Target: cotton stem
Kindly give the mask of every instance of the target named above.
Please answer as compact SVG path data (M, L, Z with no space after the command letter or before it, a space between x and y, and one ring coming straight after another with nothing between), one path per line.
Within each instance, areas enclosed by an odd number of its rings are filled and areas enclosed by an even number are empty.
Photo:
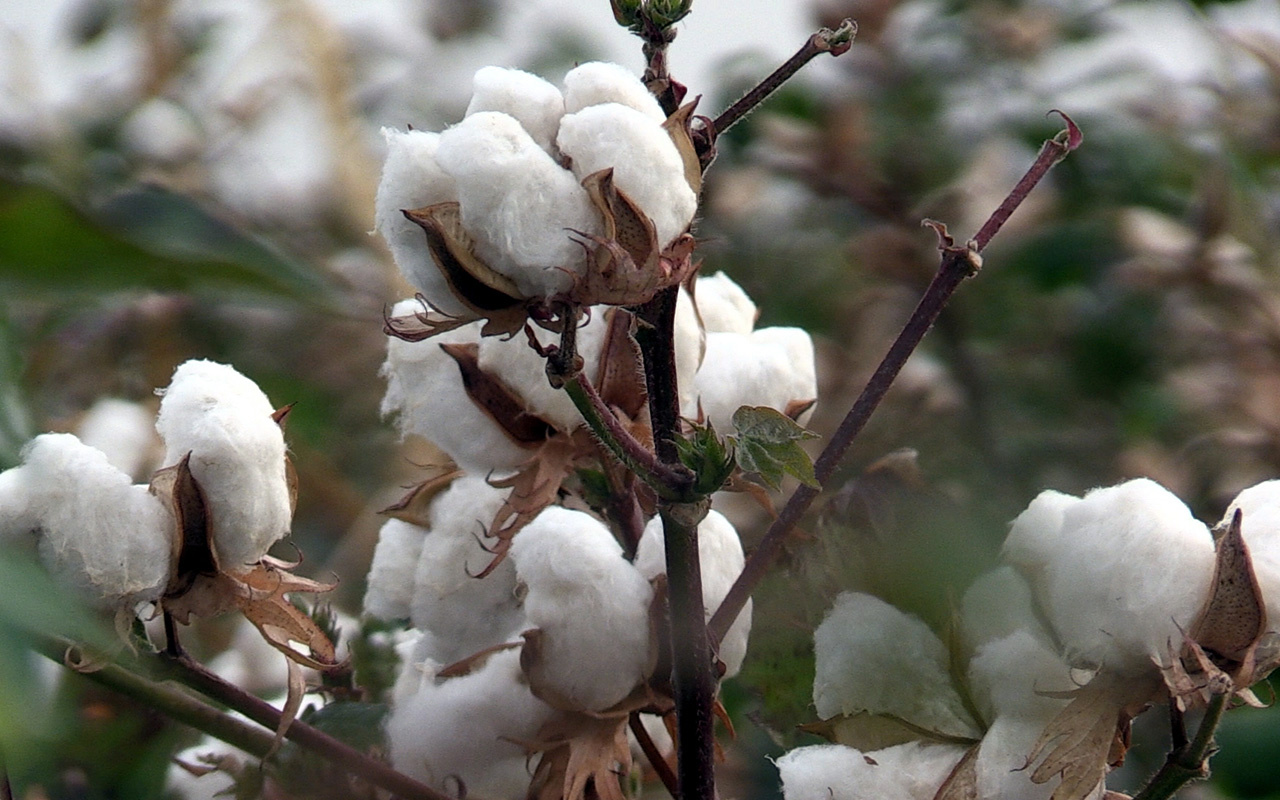
M1188 743L1171 751L1164 764L1134 800L1167 800L1188 783L1209 777L1208 760L1216 750L1214 738L1223 715L1229 704L1231 694L1227 692L1213 696L1194 738Z
M653 741L644 725L639 712L632 712L629 718L629 727L646 758L670 795L676 800L680 798L676 775L672 770L670 765Z

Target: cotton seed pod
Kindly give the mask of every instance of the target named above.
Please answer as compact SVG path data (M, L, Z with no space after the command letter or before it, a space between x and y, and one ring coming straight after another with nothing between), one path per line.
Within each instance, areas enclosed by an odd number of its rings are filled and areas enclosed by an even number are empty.
M510 553L519 580L526 588L525 611L530 625L537 627L536 647L526 643L526 669L537 693L560 706L601 712L625 698L645 678L652 667L649 614L652 592L649 582L623 557L621 548L602 523L587 513L554 506L547 508L515 537ZM535 649L536 663L528 664Z
M383 127L387 150L375 203L375 229L384 239L405 279L425 296L434 308L451 315L462 314L466 309L455 297L431 254L422 228L405 217L404 212L458 199L455 180L441 169L435 158L440 134L412 130L403 132Z
M820 745L797 748L785 754L776 761L782 783L784 800L932 800L947 777L964 753L964 747L949 745L928 745L913 742L866 753L843 745Z
M977 738L979 733L949 679L947 651L936 635L923 622L868 594L842 592L814 635L816 667L813 699L819 717L824 720L865 711L874 714L889 714L918 727L950 736Z
M1270 480L1246 489L1235 498L1227 510L1220 527L1227 525L1237 510L1242 512L1242 534L1248 548L1253 568L1266 608L1269 631L1280 631L1280 480Z
M446 491L432 501L430 531L423 539L414 574L410 613L414 627L431 632L434 644L430 658L448 664L491 646L519 639L519 631L527 627L516 591L515 569L508 558L482 578L476 578L494 557L485 547L484 532L504 502L505 492L490 486L485 475L468 475L454 480Z
M476 255L491 268L511 279L525 297L543 297L569 289L574 275L584 272L586 264L583 248L572 239L571 230L600 235L601 222L587 195L573 174L560 166L511 115L488 111L475 113L442 133L437 151L437 163L456 180L463 225L474 240Z
M710 276L702 276L697 279L695 290L695 298L704 329L708 332L750 334L754 328L759 313L756 305L741 287L722 271Z
M396 415L401 433L421 436L439 447L464 470L475 474L514 469L529 458L530 453L509 437L496 422L473 402L466 392L458 363L441 348L441 344L476 344L480 338L480 323L473 323L419 342L410 342L389 336L387 358L381 370L388 383L381 409L383 416ZM404 300L394 307L393 316L407 316L422 308L415 300Z
M713 615L742 571L745 561L744 552L737 531L723 514L712 509L698 526L698 539L704 603L707 620ZM634 565L648 581L666 572L664 530L661 517L653 517L646 526L638 546ZM750 598L736 620L721 641L718 656L725 666L725 679L737 675L746 654L752 619L752 606Z
M542 78L522 70L488 66L477 71L473 78L473 95L466 111L467 116L486 111L500 112L514 118L544 151L551 153L560 120L565 112L565 101L559 89Z
M518 650L494 653L483 666L467 675L445 680L431 680L429 674L418 692L394 705L386 726L386 739L392 765L399 771L449 795L491 798L523 798L531 779L524 744L534 740L541 726L553 717L555 711L532 696L520 670Z
M30 535L38 532L38 546L42 561L54 576L77 589L87 600L102 607L128 610L138 603L157 600L170 578L175 534L173 518L162 501L109 463L105 455L69 434L44 434L33 439L23 450L23 466L4 472L2 484L26 490L26 506L9 506L4 501L5 491L0 488L0 529Z
M695 381L700 404L707 420L718 430L732 431L732 415L740 406L767 406L785 414L813 402L817 396L815 359L811 336L800 328L762 328L748 335L733 333L707 333L706 351ZM798 418L801 423L812 413L807 410Z
M665 129L641 112L616 102L587 107L562 119L557 139L561 151L572 159L572 170L579 180L601 170L612 169L614 185L623 192L652 220L660 247L666 247L676 236L688 229L697 207L697 197L685 178L684 163L676 146Z
M1140 479L1093 491L1079 499L1054 493L1042 494L1014 522L1004 547L1004 557L1027 577L1072 666L1104 669L1118 675L1148 675L1154 669L1152 658L1162 659L1171 642L1180 642L1206 600L1214 571L1214 547L1210 533L1175 495L1149 479Z
M273 417L274 409L260 387L228 365L194 359L179 366L163 395L156 427L166 445L165 464L175 465L190 453L189 471L200 486L212 528L212 547L222 569L233 573L261 560L272 544L289 533L293 509L286 462L286 448L282 431Z
M617 103L631 108L660 124L665 120L666 116L657 100L636 75L620 65L606 62L586 62L569 71L564 78L564 93L565 113L575 113L587 107L609 103Z
M363 609L366 615L383 620L408 619L414 590L414 573L427 531L419 526L397 519L388 519L382 527L369 571Z

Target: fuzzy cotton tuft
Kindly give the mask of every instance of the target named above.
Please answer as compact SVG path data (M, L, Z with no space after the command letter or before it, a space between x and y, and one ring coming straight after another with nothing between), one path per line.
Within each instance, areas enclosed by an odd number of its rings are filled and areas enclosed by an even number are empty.
M783 787L784 800L931 800L965 752L963 747L952 745L928 745L913 742L866 753L840 744L807 746L791 750L776 761Z
M414 573L427 531L419 526L397 519L390 519L382 526L369 571L363 605L364 613L377 619L390 620L409 618L414 589Z
M473 80L473 95L466 111L467 116L486 111L500 112L514 118L544 151L551 153L557 129L565 112L565 101L559 89L542 78L522 70L488 66L476 71Z
M710 276L700 276L696 282L695 295L699 314L706 332L750 334L754 328L758 315L757 306L740 286L722 271Z
M707 420L718 430L732 430L732 414L741 406L765 406L784 413L791 404L813 401L817 396L815 358L812 340L808 333L798 328L762 328L749 334L709 332L706 337L706 351L695 381L700 403ZM800 418L806 420L810 411Z
M624 105L642 113L657 123L662 123L666 117L659 103L636 75L620 65L606 62L587 62L569 71L564 78L565 113L574 113L590 106L612 103Z

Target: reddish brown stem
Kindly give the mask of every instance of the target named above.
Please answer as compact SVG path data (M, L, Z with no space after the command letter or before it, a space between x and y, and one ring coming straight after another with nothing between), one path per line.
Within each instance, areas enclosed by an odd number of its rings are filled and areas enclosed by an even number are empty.
M656 746L644 725L639 713L632 712L629 719L629 727L646 758L674 800L679 800L680 796L678 791L677 778L669 763Z

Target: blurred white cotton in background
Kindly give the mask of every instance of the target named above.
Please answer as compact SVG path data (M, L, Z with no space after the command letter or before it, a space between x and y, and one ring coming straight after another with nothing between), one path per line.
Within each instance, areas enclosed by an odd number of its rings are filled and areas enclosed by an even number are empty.
M732 414L741 406L765 406L785 413L792 404L807 402L817 398L815 358L811 336L800 328L777 328L759 329L748 335L733 333L707 333L706 351L695 381L700 405L707 419L717 430L732 431ZM804 421L811 412L807 411L799 420Z
M82 442L103 452L111 464L135 480L147 479L158 465L154 463L160 455L161 444L155 429L155 413L140 404L116 398L104 398L95 402L80 420L76 433Z
M699 276L695 286L695 301L706 332L751 334L758 316L757 306L740 286L722 271L709 276Z

